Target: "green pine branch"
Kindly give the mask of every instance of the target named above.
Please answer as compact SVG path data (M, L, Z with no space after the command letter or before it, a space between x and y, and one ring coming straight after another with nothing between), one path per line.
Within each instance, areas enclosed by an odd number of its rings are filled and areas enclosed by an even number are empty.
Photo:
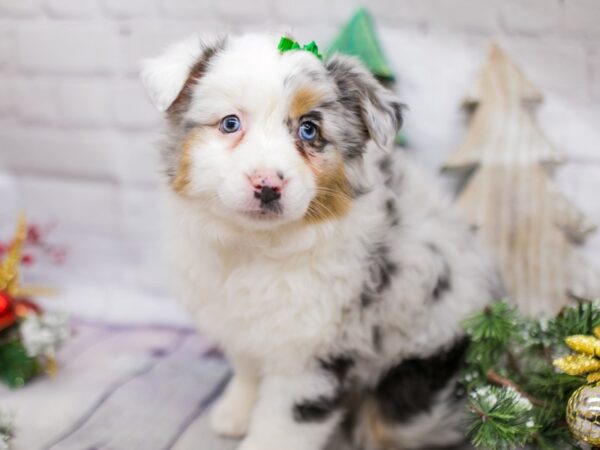
M551 320L539 321L520 317L513 308L499 301L465 322L464 326L471 339L464 376L464 384L470 395L468 401L468 435L474 447L489 450L509 450L525 445L531 445L537 448L555 450L580 448L569 432L565 420L565 411L571 393L586 382L584 378L567 375L556 370L552 363L553 359L568 352L564 342L565 337L575 334L591 334L594 327L600 326L600 302L584 302L565 309Z
M468 405L470 414L467 432L474 446L480 448L502 450L511 450L530 441L537 430L532 411L532 405L517 392L511 388L507 387L486 386L471 393Z
M42 368L36 358L29 357L19 337L16 337L11 339L7 339L0 343L0 381L6 383L9 387L14 388L22 387L27 382L41 372Z

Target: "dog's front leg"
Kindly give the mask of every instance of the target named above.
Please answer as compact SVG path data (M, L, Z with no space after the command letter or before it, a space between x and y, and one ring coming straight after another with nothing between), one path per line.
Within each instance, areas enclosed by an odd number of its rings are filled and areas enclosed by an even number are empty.
M342 417L342 394L340 386L325 374L316 372L293 375L268 375L263 379L259 392L259 396L250 427L249 433L238 450L322 450Z
M240 438L246 435L249 426L250 420L256 401L259 382L259 374L256 365L251 361L244 358L236 357L230 355L230 360L232 364L234 372L233 376L221 397L216 403L211 413L211 426L216 433L222 436L236 438Z

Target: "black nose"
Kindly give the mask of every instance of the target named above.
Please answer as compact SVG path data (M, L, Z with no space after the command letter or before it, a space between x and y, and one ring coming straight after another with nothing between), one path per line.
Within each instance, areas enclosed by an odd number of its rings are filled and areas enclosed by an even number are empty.
M255 191L254 196L261 201L261 205L267 205L275 201L280 199L281 195L279 189L267 186L263 186L259 191Z

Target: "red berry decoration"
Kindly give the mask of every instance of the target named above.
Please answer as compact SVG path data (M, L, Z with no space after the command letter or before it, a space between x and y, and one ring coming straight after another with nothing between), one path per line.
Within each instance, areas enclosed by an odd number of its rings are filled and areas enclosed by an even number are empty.
M42 238L42 233L39 226L35 225L29 225L27 228L27 242L34 244L37 244L41 242Z
M33 255L28 253L23 255L21 260L22 264L26 266L29 266L34 263L34 259Z

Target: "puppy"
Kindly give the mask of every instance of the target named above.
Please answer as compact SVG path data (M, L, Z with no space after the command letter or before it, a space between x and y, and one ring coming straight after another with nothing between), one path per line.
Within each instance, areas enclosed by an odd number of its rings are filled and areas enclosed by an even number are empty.
M165 112L170 134L162 152L168 190L168 239L176 289L201 331L222 345L235 374L211 414L213 430L224 436L243 437L239 450L318 450L330 448L390 449L443 448L462 442L461 405L457 379L466 346L460 323L467 316L481 309L492 298L493 270L468 229L401 151L393 149L393 140L401 124L402 105L392 93L382 87L356 59L339 55L324 61L306 50L279 52L276 36L248 35L207 42L194 38L169 48L162 56L143 63L142 79L158 109Z

